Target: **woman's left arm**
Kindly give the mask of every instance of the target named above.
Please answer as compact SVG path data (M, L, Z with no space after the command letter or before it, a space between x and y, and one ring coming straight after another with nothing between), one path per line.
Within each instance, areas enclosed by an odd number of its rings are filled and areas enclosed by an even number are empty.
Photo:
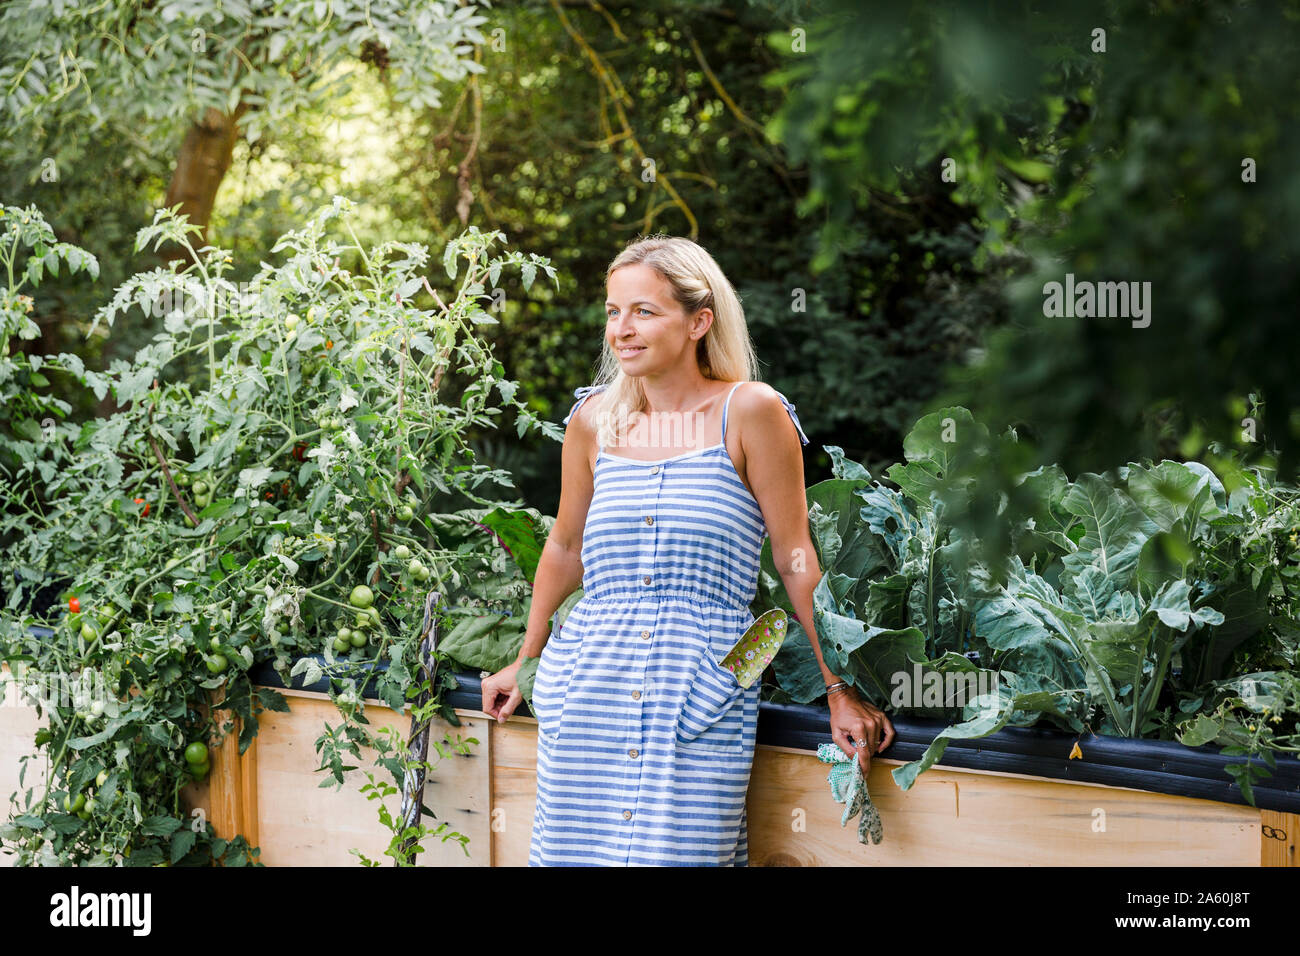
M827 667L814 626L813 593L823 574L810 536L801 444L795 428L778 394L770 388L738 390L734 413L741 418L741 441L745 456L746 478L763 514L771 542L773 559L800 623L807 635L827 687L843 680ZM871 757L891 744L895 736L893 725L881 710L860 699L852 683L828 695L832 739L846 754L856 754L865 775L869 770Z

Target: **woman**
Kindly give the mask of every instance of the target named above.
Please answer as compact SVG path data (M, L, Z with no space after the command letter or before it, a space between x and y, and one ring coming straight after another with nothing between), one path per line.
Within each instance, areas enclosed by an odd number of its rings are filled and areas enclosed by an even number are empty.
M631 243L607 269L607 324L599 385L581 388L565 423L561 504L537 569L525 640L517 661L482 682L483 711L502 722L522 700L515 675L526 658L540 656L531 701L537 721L537 797L529 865L748 865L745 801L756 739L759 683L743 689L719 663L752 621L761 541L770 534L775 562L800 622L813 622L813 592L821 576L809 532L800 442L807 443L791 403L765 383L754 381L757 364L737 295L711 256L689 239L654 236ZM817 640L810 641L828 686L833 741L869 768L869 758L895 737L890 721L826 668ZM561 626L547 636L549 617L580 583L585 593Z

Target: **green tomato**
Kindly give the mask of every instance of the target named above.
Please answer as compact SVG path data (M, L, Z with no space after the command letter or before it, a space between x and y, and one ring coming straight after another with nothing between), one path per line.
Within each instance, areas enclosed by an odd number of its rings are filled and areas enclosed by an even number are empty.
M207 507L211 503L211 499L209 495L203 494L205 495L194 495L194 504L201 510Z
M432 572L426 567L421 567L419 571L416 575L417 580L421 582L425 582L432 576Z
M178 487L185 487L190 486L192 482L192 477L186 472L182 471L175 474L174 479Z
M366 628L369 624L369 616L363 611L358 611L355 616L354 624L355 628L362 629Z
M89 820L92 814L87 810L83 808L83 809L77 812L77 816L84 821L85 820Z
M108 779L109 774L107 770L103 770L96 776L96 786L102 787Z
M398 519L404 522L410 521L414 516L413 509L408 505L402 504L397 510L397 515Z
M92 622L87 620L81 624L80 633L82 638L87 641L93 641L98 634L98 628Z
M195 780L200 780L210 772L210 763L204 762L205 763L194 765L189 765L189 769L191 774Z
M65 811L72 813L77 813L83 811L86 803L86 798L84 794L78 793L74 800L70 795L65 795L63 803Z
M85 812L89 815L94 814L98 804L93 796L88 798L85 805Z
M285 320L285 327L291 331L297 328L301 318L296 314L290 313Z
M219 653L213 655L207 659L206 664L209 671L214 674L219 674L224 672L227 668L228 662L225 656Z
M346 627L342 627L338 629L337 636L340 639L344 641L350 641L352 631Z
M368 643L367 635L362 630L355 630L351 633L350 640L351 647L358 648L363 647Z
M207 746L203 742L195 741L187 746L184 752L184 757L187 763L194 765L204 763L208 761L209 753Z
M408 564L407 570L414 576L418 576L419 573L423 566L421 561L417 558L412 558Z
M356 608L368 608L373 604L374 598L373 591L367 586L362 584L354 587L349 596L349 603Z
M209 487L207 482L202 480L194 481L192 486L193 492L197 495L201 495L207 492Z
M404 544L400 544L392 551L396 559L403 560L408 560L411 556L411 552L408 546Z
M332 643L332 646L335 653L342 653L348 649L351 646L350 641L336 636Z

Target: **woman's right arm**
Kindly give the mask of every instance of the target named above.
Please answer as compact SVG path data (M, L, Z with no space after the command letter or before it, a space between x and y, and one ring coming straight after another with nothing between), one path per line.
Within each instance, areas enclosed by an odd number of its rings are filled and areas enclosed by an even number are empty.
M543 547L535 575L525 638L515 662L483 681L483 712L503 720L512 713L522 698L515 681L515 674L525 659L539 657L550 633L549 621L566 598L581 585L583 570L580 555L586 519L594 488L591 459L596 447L589 402L584 402L567 426L562 451L561 497L556 519Z
M567 428L562 450L562 475L561 496L556 520L546 540L536 571L525 638L516 662L532 657L539 657L550 632L549 621L561 604L581 583L584 569L580 557L587 514L593 494L594 483L590 460L595 440L590 414L592 403L585 401Z

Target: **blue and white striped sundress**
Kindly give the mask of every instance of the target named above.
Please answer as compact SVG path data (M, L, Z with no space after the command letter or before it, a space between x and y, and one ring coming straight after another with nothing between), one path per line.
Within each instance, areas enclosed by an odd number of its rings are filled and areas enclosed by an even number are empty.
M653 462L599 452L581 550L584 593L563 624L549 635L536 670L532 702L537 724L537 796L528 865L748 865L745 804L757 733L759 682L745 690L719 663L755 618L748 608L756 596L761 544L767 533L760 507L737 474L725 444L728 407L738 382L727 395L719 444ZM581 387L565 425L588 395L604 386ZM780 396L804 444L809 443L790 402Z

